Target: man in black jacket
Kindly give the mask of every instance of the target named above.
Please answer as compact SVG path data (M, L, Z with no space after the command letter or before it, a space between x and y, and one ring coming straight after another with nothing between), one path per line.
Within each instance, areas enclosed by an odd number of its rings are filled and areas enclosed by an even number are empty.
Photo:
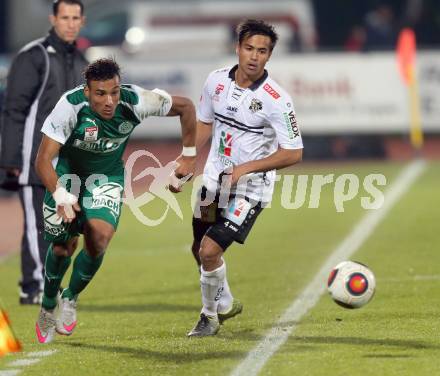
M82 73L88 62L76 47L76 39L84 22L83 5L80 0L56 0L53 4L53 13L49 17L52 27L48 36L31 42L20 51L12 63L8 76L2 117L1 150L0 167L5 169L8 177L6 184L10 189L15 178L24 214L25 222L21 253L21 267L22 271L20 304L39 304L41 300L41 293L43 282L44 262L48 245L43 238L43 220L41 211L45 190L34 169L34 164L37 152L42 136L40 130L44 121L64 92L82 83Z

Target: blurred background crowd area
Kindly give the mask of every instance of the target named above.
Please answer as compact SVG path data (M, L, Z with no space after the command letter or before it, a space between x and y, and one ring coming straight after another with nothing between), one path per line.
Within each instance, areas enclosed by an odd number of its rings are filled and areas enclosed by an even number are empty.
M245 18L261 18L275 25L280 37L268 67L271 74L292 96L305 141L305 158L310 159L330 158L334 159L408 156L412 154L411 145L407 142L410 116L408 93L399 76L394 52L399 31L410 26L415 32L419 51L417 73L419 78L421 115L426 138L424 150L427 154L440 154L438 144L440 133L440 101L438 94L440 87L440 0L434 0L220 0L118 0L84 0L87 21L78 43L89 60L111 56L115 57L123 68L123 81L135 83L148 88L160 87L174 94L186 95L197 102L207 74L214 69L236 63L234 52L236 25ZM45 35L49 27L47 18L51 8L51 0L0 0L0 97L4 91L8 66L15 53L29 41ZM179 130L174 126L168 126L170 119L161 119L133 134L137 139L177 139Z
M83 0L86 7L87 25L82 33L81 43L83 48L94 46L108 46L119 47L125 51L161 55L157 44L168 42L172 48L177 42L194 41L210 41L216 54L233 53L234 29L238 22L245 17L263 18L277 25L282 35L282 52L315 51L365 51L393 49L398 32L403 27L411 27L415 30L420 48L432 48L440 45L440 2L436 0L365 0L361 1L343 0L262 0L128 0L123 1L103 0ZM0 54L13 53L28 41L47 30L47 14L51 4L51 0L0 0ZM199 43L194 52L198 54L201 48Z

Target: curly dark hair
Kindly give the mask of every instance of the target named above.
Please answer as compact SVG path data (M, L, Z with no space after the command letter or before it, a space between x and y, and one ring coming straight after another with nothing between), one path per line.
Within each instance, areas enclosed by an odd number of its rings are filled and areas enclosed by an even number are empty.
M91 81L104 81L112 79L116 76L120 77L120 67L114 59L110 58L101 58L89 64L86 68L84 72L84 77L88 86Z
M256 35L261 35L269 37L271 41L270 50L272 51L276 44L278 39L278 35L275 30L273 26L263 21L264 20L247 19L239 24L236 29L237 39L238 37L238 43L241 44L243 40Z

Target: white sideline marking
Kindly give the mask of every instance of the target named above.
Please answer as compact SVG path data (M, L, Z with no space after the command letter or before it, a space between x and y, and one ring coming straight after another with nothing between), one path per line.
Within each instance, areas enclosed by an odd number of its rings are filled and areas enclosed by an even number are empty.
M46 351L38 351L26 353L23 353L24 357L23 359L18 359L11 362L6 365L6 367L26 367L31 366L40 362L43 358L51 355L57 352L57 350L48 350ZM0 370L0 376L15 376L20 374L25 369L23 368L19 369Z
M57 351L55 350L48 350L46 351L39 351L26 353L26 356L29 357L33 358L34 357L43 357L51 355Z
M429 281L435 281L440 280L440 274L436 274L434 275L417 275L402 277L394 277L378 278L375 280L379 283L385 282L388 283L394 283L394 282L398 283L410 281L422 281L420 282Z
M414 278L414 280L419 281L427 281L438 280L440 279L440 275L415 275Z
M13 367L23 367L35 364L40 362L42 360L39 358L28 359L24 358L26 359L18 359L14 361L9 363L8 366Z
M19 374L23 370L0 370L0 376L15 376Z
M296 328L299 321L307 312L315 306L326 289L326 282L330 269L339 262L347 259L362 246L372 233L376 227L386 216L393 206L406 192L426 168L426 162L422 160L415 160L404 169L385 193L385 200L382 208L368 212L339 245L335 249L312 280L286 310L282 316L255 348L250 351L246 357L232 372L231 376L252 375L257 375L271 357L286 341Z

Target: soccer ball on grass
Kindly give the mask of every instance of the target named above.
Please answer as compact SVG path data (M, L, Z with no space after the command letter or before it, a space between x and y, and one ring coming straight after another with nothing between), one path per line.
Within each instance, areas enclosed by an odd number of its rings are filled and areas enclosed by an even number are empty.
M328 291L335 302L345 308L353 309L362 307L371 300L375 292L376 283L373 272L365 265L357 262L349 261L343 261L334 267L329 276L327 285L328 287Z

